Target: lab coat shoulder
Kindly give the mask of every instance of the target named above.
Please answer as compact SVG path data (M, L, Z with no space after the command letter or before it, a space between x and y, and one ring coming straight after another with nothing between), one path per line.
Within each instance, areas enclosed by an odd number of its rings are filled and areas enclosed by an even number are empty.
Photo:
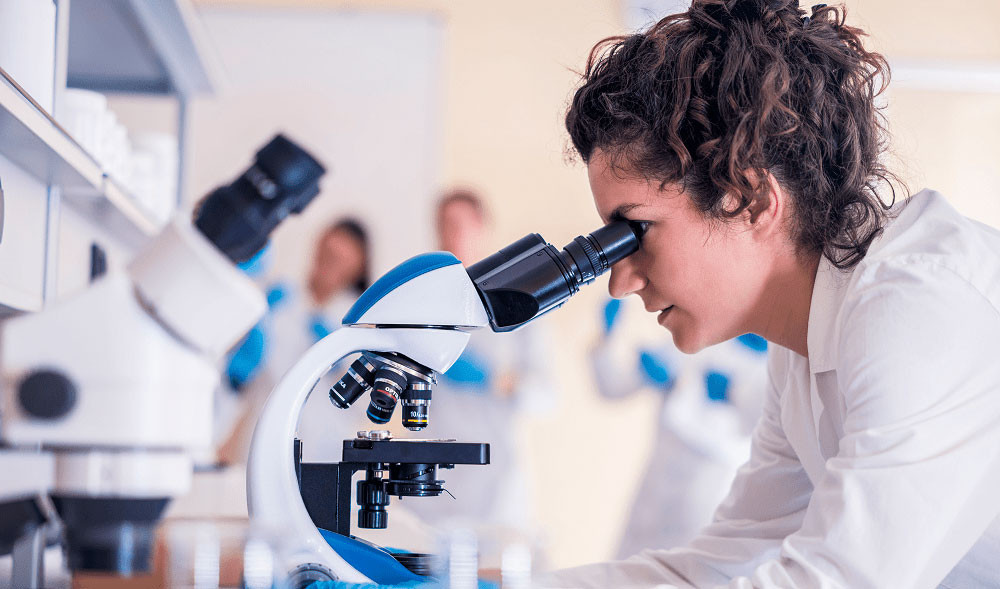
M838 382L847 413L859 427L871 426L876 415L885 420L914 418L926 411L943 411L945 406L978 400L983 404L1000 408L996 387L1000 385L1000 303L1000 232L961 217L938 193L924 191L913 197L889 226L873 251L852 273L835 320L837 328L831 344Z
M853 276L859 287L879 281L883 276L878 270L889 271L909 266L935 267L949 270L991 300L995 307L1000 298L1000 230L962 216L938 191L924 190L892 208L890 219L882 234L872 245Z

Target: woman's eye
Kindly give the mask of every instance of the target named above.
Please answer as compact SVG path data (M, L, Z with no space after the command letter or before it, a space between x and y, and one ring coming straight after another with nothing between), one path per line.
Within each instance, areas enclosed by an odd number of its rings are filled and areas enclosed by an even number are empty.
M645 234L648 230L651 223L644 221L628 221L629 225L631 226L638 236L641 239Z

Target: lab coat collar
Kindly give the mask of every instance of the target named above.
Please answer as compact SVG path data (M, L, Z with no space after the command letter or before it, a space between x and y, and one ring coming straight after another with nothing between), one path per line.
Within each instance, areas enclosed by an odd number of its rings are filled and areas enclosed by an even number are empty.
M817 269L810 305L808 324L807 342L808 360L811 374L833 370L837 365L839 330L839 316L847 286L851 273L842 271L835 267L825 256L821 256Z

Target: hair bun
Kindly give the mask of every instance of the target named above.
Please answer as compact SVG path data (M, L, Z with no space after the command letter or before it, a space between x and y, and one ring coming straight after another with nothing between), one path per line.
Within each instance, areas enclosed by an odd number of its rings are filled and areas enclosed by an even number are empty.
M798 0L695 0L692 5L692 10L701 9L714 20L723 25L733 22L742 22L751 23L764 21L785 11L792 11L798 19Z

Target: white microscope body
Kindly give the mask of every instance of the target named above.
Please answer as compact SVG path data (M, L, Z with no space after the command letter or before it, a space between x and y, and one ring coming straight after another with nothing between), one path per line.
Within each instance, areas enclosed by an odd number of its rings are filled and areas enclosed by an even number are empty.
M406 393L429 402L434 372L444 372L458 359L470 339L470 330L488 326L497 332L510 331L561 305L581 287L637 249L639 234L628 223L618 222L576 239L560 252L533 233L467 269L451 254L437 252L411 258L382 277L365 292L344 318L343 326L317 343L290 369L270 395L255 430L250 451L247 478L250 518L267 528L283 530L288 555L284 565L292 588L306 587L312 581L335 580L352 583L398 584L421 579L406 570L387 553L350 537L343 513L350 504L350 469L339 473L327 501L341 500L336 533L321 533L305 502L304 470L298 471L294 449L298 416L311 390L332 366L351 353L363 354L330 392L332 402L345 409L365 392L372 394L368 417L377 423L386 423L397 400L403 400L403 422L409 429L420 429L422 406L405 404ZM434 464L489 464L489 449L487 444L455 444L443 441L362 441L344 441L344 464L367 464L368 478L359 483L359 526L385 527L385 507L394 488L406 494L415 478L393 479L393 463L417 466L422 481L433 485ZM377 402L386 398L384 379L391 380L394 360L404 363L387 410ZM442 458L444 446L434 448L435 443L472 447L473 459ZM424 397L413 393L414 375ZM380 469L389 471L388 483L381 478ZM387 361L390 367L373 368L381 361ZM413 458L422 448L428 451ZM347 432L331 432L334 437Z
M357 352L393 352L402 354L436 372L444 372L458 359L468 342L471 330L488 326L489 319L474 284L459 261L449 254L437 253L413 258L379 280L365 294L372 293L370 306L364 295L347 316L344 326L319 341L290 369L270 395L255 429L249 458L247 478L249 510L254 521L270 528L284 530L292 545L285 545L293 562L324 566L337 580L360 583L373 581L333 549L319 532L302 501L296 474L292 442L295 436L300 411L316 382L344 357ZM403 273L393 273L405 266Z

